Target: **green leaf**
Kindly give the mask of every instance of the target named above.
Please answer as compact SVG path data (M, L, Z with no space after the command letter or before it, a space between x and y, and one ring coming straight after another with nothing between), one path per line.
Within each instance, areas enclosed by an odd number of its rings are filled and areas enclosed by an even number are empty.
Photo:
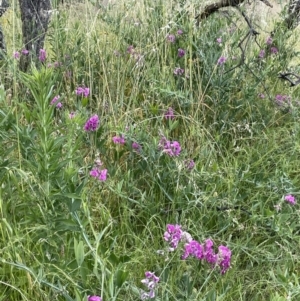
M83 107L86 107L88 103L88 98L84 97L83 97L81 101Z
M79 244L75 238L74 239L74 245L75 257L79 268L80 267L81 267L84 260L85 255L84 252L84 248L83 241L80 241Z
M120 288L128 278L129 273L128 271L118 270L117 270L115 274L115 283L118 288Z

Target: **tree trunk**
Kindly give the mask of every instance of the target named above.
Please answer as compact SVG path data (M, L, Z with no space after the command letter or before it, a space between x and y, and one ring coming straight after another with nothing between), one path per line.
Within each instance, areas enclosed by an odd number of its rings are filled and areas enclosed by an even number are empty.
M0 58L2 57L2 53L6 53L6 46L3 31L1 25L0 28ZM0 18L4 14L9 6L8 2L5 0L3 0L0 5Z
M293 29L299 25L300 21L300 0L290 0L288 7L288 15L285 21L288 29Z
M28 68L32 59L36 61L39 55L40 49L42 49L44 45L44 41L48 26L50 15L51 4L50 0L19 0L19 5L20 5L22 25L23 41L25 49L29 51L29 55L25 56L21 56L20 69L25 72Z

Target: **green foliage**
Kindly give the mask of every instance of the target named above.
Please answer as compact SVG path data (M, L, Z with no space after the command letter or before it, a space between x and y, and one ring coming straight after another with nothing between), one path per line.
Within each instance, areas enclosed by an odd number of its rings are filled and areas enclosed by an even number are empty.
M7 80L0 88L0 237L1 243L0 300L53 300L84 301L90 295L99 295L105 300L140 300L145 271L153 271L160 278L155 300L205 300L209 301L250 300L297 300L299 294L299 204L292 206L283 199L288 193L299 199L299 86L291 88L278 79L278 73L286 69L297 55L294 44L294 35L278 21L272 36L272 45L266 45L266 36L247 36L249 29L231 12L226 19L220 14L212 15L195 28L192 12L196 7L193 1L143 1L120 1L95 11L99 4L79 3L59 8L59 14L53 14L46 45L48 59L41 68L32 67L27 75L18 70L16 62L9 59L2 68ZM218 269L194 258L181 259L184 249L184 242L172 253L163 238L167 224L179 224L199 242L211 238L216 245L227 245L232 251L231 267L223 276ZM169 156L163 145L163 139L181 144L180 156ZM96 113L101 121L96 131L84 131L85 122ZM105 182L89 175L94 168L107 169L108 176ZM90 87L89 96L75 95L77 87ZM113 144L113 136L124 137L124 144ZM174 118L166 118L165 114L170 107L174 109ZM51 102L58 95L62 108ZM223 65L217 62L222 55L227 59ZM279 49L277 54L271 54L271 46ZM178 56L178 48L186 51L182 57ZM175 68L184 70L183 74L174 74ZM196 166L188 168L189 160L194 160ZM264 58L258 58L262 48L265 52ZM245 38L242 52L238 45ZM278 95L288 95L282 101Z

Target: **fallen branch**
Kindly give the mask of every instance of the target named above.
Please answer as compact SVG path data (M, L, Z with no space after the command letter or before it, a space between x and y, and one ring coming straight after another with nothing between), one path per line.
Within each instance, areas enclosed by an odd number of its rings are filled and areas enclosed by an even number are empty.
M287 80L290 84L291 87L295 86L299 84L300 84L300 76L295 74L291 72L286 72L288 73L279 73L279 76L278 77L284 80ZM294 77L298 80L294 81L290 78L290 76Z
M230 6L235 7L236 7L244 2L246 0L222 0L209 5L208 5L203 9L205 10L194 18L197 19L198 19L197 22L198 23L202 20L207 18L209 16L217 11L221 8ZM266 5L272 8L273 7L269 2L268 0L259 0L262 2Z

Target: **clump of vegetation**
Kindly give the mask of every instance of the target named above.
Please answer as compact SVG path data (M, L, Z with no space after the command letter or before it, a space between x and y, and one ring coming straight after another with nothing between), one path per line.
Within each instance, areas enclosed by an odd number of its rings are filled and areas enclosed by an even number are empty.
M242 5L242 17L233 12L208 14L196 23L194 10L206 11L207 7L197 7L193 1L121 1L107 7L94 3L61 4L51 18L45 44L36 55L23 46L20 36L13 36L1 61L0 114L0 239L1 243L0 300L62 300L75 301L142 300L205 300L209 301L250 300L296 300L299 296L299 208L299 104L298 68L289 65L298 54L293 29L286 26L284 17L275 22L273 32L260 33ZM6 29L20 25L17 11L7 17L4 27L8 36L17 31ZM26 72L21 68L24 58L31 63Z

